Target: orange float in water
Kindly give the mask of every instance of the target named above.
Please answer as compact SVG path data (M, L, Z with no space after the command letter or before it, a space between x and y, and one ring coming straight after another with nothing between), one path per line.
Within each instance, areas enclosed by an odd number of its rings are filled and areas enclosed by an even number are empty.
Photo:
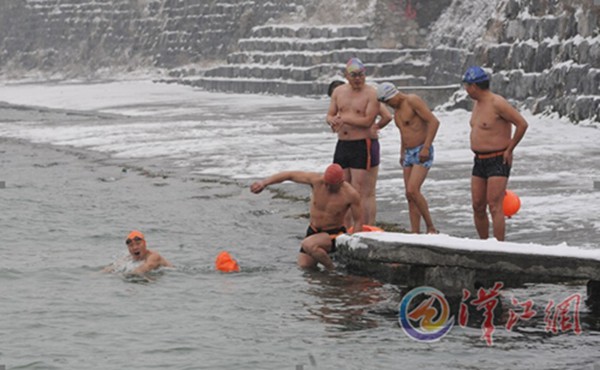
M238 263L234 260L228 252L222 251L216 258L215 266L217 270L224 272L239 272L240 270Z
M362 232L383 232L384 230L378 227L370 225L363 225L362 228ZM353 227L351 227L348 229L348 233L353 233Z
M503 209L505 216L509 218L518 212L520 208L521 204L520 198L513 192L507 189L503 201Z

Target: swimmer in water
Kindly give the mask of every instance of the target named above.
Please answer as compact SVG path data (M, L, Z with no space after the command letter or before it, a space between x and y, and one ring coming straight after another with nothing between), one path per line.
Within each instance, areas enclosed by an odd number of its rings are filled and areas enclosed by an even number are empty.
M114 272L118 270L120 265L126 264L125 267L129 266L132 261L134 268L126 268L126 272L136 274L141 274L163 267L174 267L171 263L163 257L157 252L147 249L147 247L144 235L141 232L133 230L128 236L126 240L126 244L130 255L126 257L126 259L120 263L116 262L104 269L105 272Z
M312 186L312 195L310 205L310 221L305 238L302 242L297 259L298 265L302 268L315 268L319 262L328 270L334 270L334 265L328 254L335 252L336 248L335 238L339 235L345 233L344 219L347 212L351 211L354 222L353 230L357 232L362 231L362 210L359 193L348 183L344 181L344 173L342 167L337 164L330 164L324 174L312 172L294 171L280 172L260 181L254 182L251 186L250 190L257 195L270 185L289 181Z

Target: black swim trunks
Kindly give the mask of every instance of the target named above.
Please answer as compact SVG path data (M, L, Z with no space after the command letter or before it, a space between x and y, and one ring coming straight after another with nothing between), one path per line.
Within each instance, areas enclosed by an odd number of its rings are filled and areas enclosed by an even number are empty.
M333 162L339 164L342 168L367 169L378 166L380 162L380 145L378 139L361 139L359 140L338 140L336 147Z
M339 235L347 232L346 228L343 226L339 228L326 230L318 229L312 227L314 226L310 225L309 225L307 229L306 236L304 237L308 237L315 234L319 233L324 232L330 235L331 235L332 243L332 247L330 251L328 253L330 254L335 252L336 250L336 240L335 238ZM303 249L302 246L298 252L307 254L306 253Z
M504 151L497 151L499 152L485 153L475 153L474 164L472 172L472 176L479 177L486 179L494 176L509 177L511 168L512 167L504 162L503 155Z

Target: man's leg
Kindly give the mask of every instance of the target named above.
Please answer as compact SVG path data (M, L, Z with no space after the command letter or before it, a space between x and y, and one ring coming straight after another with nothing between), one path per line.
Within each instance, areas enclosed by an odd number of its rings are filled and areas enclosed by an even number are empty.
M370 168L367 172L368 172L367 186L369 191L368 193L369 213L364 215L365 224L371 225L375 225L376 219L377 206L376 201L376 185L378 173L379 166L375 166Z
M413 167L412 166L408 167L403 167L403 174L405 189L405 195L407 199L409 211L409 217L411 228L411 233L420 233L421 214L418 209L415 203L408 198L408 191L410 179Z
M428 173L428 169L420 165L415 165L411 167L404 167L406 190L406 196L409 203L409 212L411 203L414 204L414 208L418 209L418 214L415 218L417 222L416 229L414 231L413 220L413 215L411 215L411 227L413 227L413 232L419 233L420 227L420 216L422 216L425 222L427 229L427 233L436 233L437 231L434 226L429 210L427 201L421 192L422 185Z
M347 228L348 228L353 225L352 218L352 214L350 210L349 209L345 216L344 223L346 227ZM344 180L349 183L352 184L352 179L351 172L350 168L344 168Z
M332 241L329 234L322 232L320 233L314 234L304 239L301 244L302 249L307 253L304 257L302 252L298 257L298 263L301 268L313 268L317 263L321 263L327 270L333 270L334 266L328 254L332 247ZM306 258L308 256L311 259Z
M483 178L472 175L471 180L472 206L474 214L474 223L480 239L488 239L489 235L489 221L486 210L487 206L486 200L487 198L487 180Z
M492 218L493 234L496 239L500 241L505 241L505 218L503 208L503 204L508 178L501 176L495 176L488 179L487 188L487 200Z
M367 219L370 213L370 205L368 199L370 190L368 185L369 179L369 174L366 169L362 169L350 168L351 178L351 185L356 189L360 196L362 206L363 220Z

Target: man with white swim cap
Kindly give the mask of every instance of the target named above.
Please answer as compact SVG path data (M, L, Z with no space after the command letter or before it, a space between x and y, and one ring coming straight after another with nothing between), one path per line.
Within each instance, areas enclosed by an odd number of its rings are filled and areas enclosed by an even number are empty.
M337 164L330 164L324 173L293 171L280 172L260 181L254 182L249 189L256 194L263 191L267 186L287 181L292 181L297 183L311 185L312 189L312 195L310 204L310 222L306 236L301 244L300 252L297 259L298 265L302 268L315 268L319 262L328 270L332 270L334 266L328 254L335 252L335 237L346 232L344 221L346 213L350 210L354 220L354 232L362 231L362 211L360 195L349 183L345 182L343 169Z
M378 100L394 109L394 119L400 133L400 164L403 169L403 176L405 187L405 194L408 202L411 233L420 233L421 217L427 229L427 233L437 233L432 220L426 198L422 195L421 188L423 183L433 162L434 156L433 141L439 127L439 121L431 111L423 99L414 94L403 94L391 83L385 82L379 85L377 91Z

